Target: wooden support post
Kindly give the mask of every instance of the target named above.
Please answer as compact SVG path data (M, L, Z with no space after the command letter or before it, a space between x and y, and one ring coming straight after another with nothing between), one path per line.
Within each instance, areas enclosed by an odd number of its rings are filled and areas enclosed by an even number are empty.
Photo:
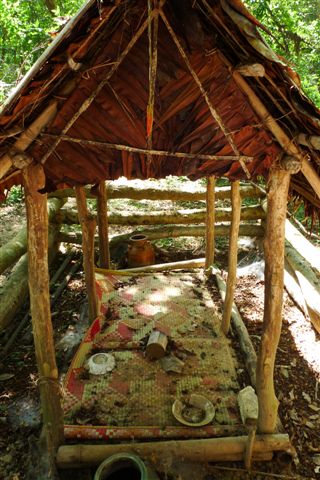
M212 176L207 178L206 204L207 211L206 212L206 259L205 268L209 268L214 262L215 236L214 225L215 227L215 177Z
M82 230L83 265L84 269L86 286L89 311L89 320L92 321L97 317L98 311L98 305L95 287L94 264L94 238L96 225L96 221L88 211L87 206L85 192L83 187L79 186L75 188L79 220L81 224Z
M42 166L32 164L23 170L26 204L28 234L28 268L30 299L35 351L39 376L39 382L42 416L48 443L52 449L53 453L64 440L63 431L63 415L60 400L60 390L56 363L50 307L48 259L48 226L47 197L37 192L45 186L45 177Z
M106 186L104 181L99 183L97 191L97 214L99 237L99 252L100 256L99 263L100 267L108 269L110 268L109 238L108 233L108 222L107 201Z
M228 271L226 295L223 311L222 325L222 329L225 334L229 332L232 308L234 296L234 292L236 283L237 263L238 240L241 211L241 204L240 187L239 180L231 183L231 196L232 210L231 227L229 241L228 266Z
M259 432L270 433L275 431L277 418L278 402L275 394L273 377L276 352L280 336L283 297L284 269L285 227L287 205L287 199L290 180L290 174L282 170L270 170L269 189L267 197L268 204L264 247L265 257L265 294L264 307L263 330L257 366L257 391L259 402L259 415L258 428Z

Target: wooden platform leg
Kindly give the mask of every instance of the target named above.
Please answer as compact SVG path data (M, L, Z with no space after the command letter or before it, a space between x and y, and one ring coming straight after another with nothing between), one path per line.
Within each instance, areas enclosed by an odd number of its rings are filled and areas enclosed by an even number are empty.
M278 404L274 389L274 367L276 352L281 332L284 274L285 221L286 217L288 191L290 179L290 174L282 170L271 170L267 198L268 203L264 246L265 264L265 292L264 307L263 330L257 366L257 391L259 402L259 413L258 430L262 433L271 433L275 431L277 418Z
M109 239L108 234L108 222L107 203L107 199L106 186L104 181L99 183L97 191L97 217L98 221L99 243L99 252L100 256L99 263L100 268L110 269Z
M91 322L98 316L98 305L95 287L94 262L94 239L96 224L94 217L89 213L87 207L85 191L83 187L80 186L75 188L79 220L82 228L82 238L83 260L88 303L89 311L89 319Z
M241 211L241 205L240 184L238 180L231 183L231 196L232 210L231 227L229 239L228 266L228 275L227 280L226 295L223 308L222 329L225 334L229 332L233 301L234 299L234 293L236 282L237 263L238 241L240 221Z
M42 166L33 164L23 170L26 205L28 234L28 275L32 321L36 358L39 375L39 386L41 401L41 408L44 428L47 433L47 442L55 451L64 440L63 429L63 416L60 398L60 390L56 363L50 307L48 259L48 229L47 196L38 192L45 184L45 177Z
M214 232L215 224L215 176L207 177L206 203L206 254L205 269L209 268L214 262L215 235L215 230Z

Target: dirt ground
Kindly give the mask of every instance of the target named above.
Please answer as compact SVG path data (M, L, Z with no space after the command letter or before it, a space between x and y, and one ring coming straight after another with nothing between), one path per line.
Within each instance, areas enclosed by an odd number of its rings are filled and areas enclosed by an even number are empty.
M297 453L297 459L289 463L283 457L267 463L254 464L252 473L245 473L243 463L204 465L190 465L169 456L156 466L161 479L175 480L253 479L281 478L286 479L319 479L320 468L320 339L301 312L285 293L282 333L277 355L275 375L276 393L280 401L279 413L284 429L289 435ZM39 479L39 466L35 460L39 454L37 440L40 429L39 402L37 384L37 374L30 322L5 358L0 357L0 479L7 480ZM69 283L53 309L53 321L57 352L57 360L60 371L63 375L84 331L88 327L82 268ZM251 250L246 247L239 254L241 268L235 300L258 352L262 328L264 287L262 273L261 253L257 250ZM168 261L202 256L203 252L203 242L184 244L161 244L157 250L158 260ZM10 236L10 229L3 228L4 221L17 227L12 228L11 235L21 226L23 207L0 207L0 234L6 233L5 242ZM221 241L217 246L217 261L223 267L226 261L227 243ZM86 471L77 477L68 472L62 474L62 479L79 478L90 480L92 472ZM66 252L61 252L52 267L53 272L63 260ZM212 294L216 303L221 302L217 289L213 286ZM7 342L6 334L1 334L0 339L1 348ZM27 305L17 318L17 324L27 310Z

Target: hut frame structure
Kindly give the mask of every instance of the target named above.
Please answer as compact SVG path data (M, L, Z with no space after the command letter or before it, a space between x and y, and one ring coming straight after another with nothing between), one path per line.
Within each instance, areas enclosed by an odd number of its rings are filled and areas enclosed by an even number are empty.
M69 22L4 105L0 117L0 192L2 196L14 184L24 184L27 210L29 287L44 432L50 450L60 467L96 463L109 454L128 448L128 445L64 445L64 429L50 309L48 261L48 230L47 193L67 187L74 188L82 231L82 249L90 319L94 320L99 315L94 284L94 236L96 221L88 211L84 185L94 185L98 196L99 244L102 268L109 269L107 202L105 180L112 180L124 175L130 178L162 178L170 174L188 175L191 179L207 177L206 268L210 269L214 262L214 186L216 177L229 177L232 187L232 213L228 273L222 325L225 336L229 331L236 277L237 251L241 209L240 180L264 176L268 182L265 234L265 300L262 336L256 371L256 388L259 404L257 434L250 447L253 458L268 458L277 450L292 451L288 437L277 432L278 401L275 394L273 380L275 357L281 329L284 264L285 227L288 195L300 196L311 213L318 213L320 193L320 161L318 141L320 137L320 113L303 94L298 85L299 78L265 43L259 32L260 24L241 3L230 0L166 1L160 0L106 1L98 10L95 0L89 0L74 18ZM243 437L137 443L130 447L143 456L168 448L193 460L227 460L244 458L252 435Z

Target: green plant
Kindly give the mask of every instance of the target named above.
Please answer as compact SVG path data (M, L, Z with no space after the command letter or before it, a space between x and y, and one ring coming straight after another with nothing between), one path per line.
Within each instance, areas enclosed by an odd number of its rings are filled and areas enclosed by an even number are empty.
M24 191L22 187L20 186L13 186L9 192L8 193L6 200L6 204L8 205L12 205L17 204L23 202L24 198Z

